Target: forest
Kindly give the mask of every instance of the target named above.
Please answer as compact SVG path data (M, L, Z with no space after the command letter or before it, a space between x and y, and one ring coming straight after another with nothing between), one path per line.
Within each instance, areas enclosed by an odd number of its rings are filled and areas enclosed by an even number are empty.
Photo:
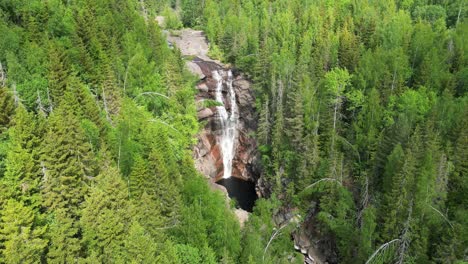
M290 234L312 225L321 242L327 244L327 263L468 263L468 39L467 2L463 0L50 0L0 0L0 263L304 263L304 256L296 250ZM194 168L192 149L201 128L194 99L198 79L185 68L185 59L178 49L168 45L165 33L182 28L203 29L210 44L210 56L231 65L248 77L253 83L258 114L258 130L255 134L262 163L262 173L259 183L268 192L257 203L242 229L223 193L210 190L205 177ZM284 211L295 212L299 221L279 227L273 217ZM165 25L161 27L155 19L157 15L165 16Z

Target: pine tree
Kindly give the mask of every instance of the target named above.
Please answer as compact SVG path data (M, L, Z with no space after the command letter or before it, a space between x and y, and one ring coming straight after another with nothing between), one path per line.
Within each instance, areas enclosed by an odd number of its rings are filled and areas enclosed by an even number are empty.
M359 46L357 38L352 31L352 25L350 26L348 20L344 26L341 30L339 35L340 39L338 51L339 61L339 65L344 68L346 68L350 73L354 72L355 68L358 63L359 57Z
M47 240L43 238L46 228L41 226L37 226L37 218L33 208L26 206L23 202L19 202L13 199L9 199L2 210L2 215L0 223L0 242L3 246L0 249L0 262L5 263L40 263L47 244Z
M83 234L83 241L86 246L89 253L97 253L101 262L113 262L122 257L125 242L131 220L130 209L130 205L128 201L127 187L117 170L112 167L102 169L104 170L95 178L96 182L90 189L83 206L82 215L80 222Z
M270 142L270 137L271 125L269 109L269 102L267 99L263 104L260 110L260 114L258 126L257 139L260 145L268 145Z
M139 200L147 187L147 182L149 177L148 165L146 161L140 156L135 156L131 172L129 176L129 187L131 199Z
M103 67L104 69L102 73L101 92L101 96L103 104L107 117L108 121L112 123L115 116L119 114L122 102L121 103L122 97L122 92L118 86L117 87L117 82L107 57L103 55Z
M179 202L179 196L174 185L168 179L169 175L166 169L165 164L157 150L153 150L150 155L149 163L137 155L136 159L129 177L131 198L132 198L134 207L134 219L138 221L153 238L159 240L164 237L162 231L166 225L171 226L176 222L174 218Z
M5 193L5 196L13 197L24 202L33 209L38 210L41 204L40 188L41 172L39 158L39 153L40 139L38 135L42 132L37 122L32 114L27 112L21 104L16 110L16 114L13 120L13 126L10 130L10 145L6 159L6 169L4 181L9 187L8 194Z
M48 228L46 236L49 241L47 256L47 263L76 263L81 256L81 248L79 236L79 229L78 224L75 219L71 218L69 212L65 209L59 208L49 215L49 219Z
M55 108L60 104L63 97L65 93L67 86L67 81L69 73L68 67L68 63L66 55L62 48L55 43L51 43L49 50L48 78L48 96L50 96L51 103L50 101L51 108Z
M411 190L413 181L412 178L416 171L416 161L410 149L404 155L399 144L394 150L389 158L389 166L394 166L396 170L391 177L390 181L386 186L384 182L384 200L383 204L382 215L384 222L382 234L383 242L390 241L393 239L397 238L403 229L409 206L409 202L412 198ZM387 169L391 171L390 167Z
M289 118L286 118L286 126L287 128L285 132L291 141L294 151L298 153L303 153L304 133L304 116L303 97L302 93L298 88L289 93L288 99L290 102L290 110L288 114Z
M154 239L150 235L146 233L145 229L135 220L130 226L128 233L128 235L124 241L125 255L127 263L151 263L155 260L157 253L158 245Z
M164 159L162 155L157 149L153 149L150 154L148 158L149 169L151 173L146 182L147 184L145 190L149 195L154 197L153 199L159 203L161 207L161 214L169 219L176 217L176 213L180 204L180 199L178 191L171 178L175 175L170 175L167 169Z
M6 88L4 87L0 87L0 134L5 131L8 127L14 112L14 106L13 99ZM1 71L1 66L0 69Z
M133 201L132 215L135 220L139 222L149 236L156 241L162 241L165 237L164 230L168 229L174 226L176 222L175 219L168 219L163 215L161 213L162 204L157 198L152 195L147 194L145 190L142 195L138 198L135 197Z
M370 206L365 208L362 214L362 218L359 237L358 252L358 259L359 263L365 262L372 253L372 250L374 245L376 226L377 226L376 219L376 211L374 207Z
M43 176L42 183L44 200L43 205L47 210L64 209L73 218L77 216L80 207L84 199L87 188L85 182L94 177L94 156L89 143L86 139L78 121L72 110L74 99L72 94L68 92L65 96L63 104L60 105L49 118L48 130L43 144L42 165Z

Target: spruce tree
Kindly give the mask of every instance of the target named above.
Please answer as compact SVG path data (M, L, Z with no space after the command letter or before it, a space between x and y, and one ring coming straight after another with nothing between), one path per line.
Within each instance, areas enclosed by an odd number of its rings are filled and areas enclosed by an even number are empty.
M95 253L99 256L99 260L103 262L114 262L122 257L123 251L131 220L130 209L130 205L128 201L127 186L116 169L112 167L106 167L95 179L96 183L91 187L84 203L80 222L83 234L83 242L87 249L88 253Z
M5 263L40 263L47 244L47 240L43 237L46 231L46 227L37 225L37 214L32 207L26 206L23 202L19 202L14 199L9 199L2 209L2 214L0 224L0 242L3 246L0 249L0 262Z
M68 69L68 61L65 53L62 48L55 43L51 43L49 50L48 76L48 96L50 96L50 100L49 104L54 108L58 106L61 102L66 90L68 76L70 73Z
M148 158L149 170L151 176L147 179L145 191L147 191L148 195L153 196L155 200L160 204L161 208L161 214L169 219L174 220L177 214L178 208L180 205L180 195L171 177L173 177L176 175L170 175L168 171L162 154L157 149L153 149L150 154Z
M5 196L13 197L24 202L32 208L38 210L41 204L40 183L42 177L39 159L39 151L40 141L39 134L41 130L33 114L27 112L21 104L16 110L16 114L13 120L13 126L10 130L10 144L6 159L6 168L5 177L3 180L9 189Z
M259 119L257 136L257 140L260 145L268 145L270 142L270 137L271 125L269 109L269 102L267 99L262 105L262 106L260 110L260 115Z
M10 94L8 90L4 87L0 87L0 134L5 131L8 127L14 112L14 104L13 99Z
M64 101L54 112L50 117L48 121L48 130L43 144L42 163L43 177L42 182L43 196L44 198L43 205L48 211L61 208L65 210L72 218L76 218L79 214L79 210L84 199L87 189L86 182L93 178L95 175L94 154L89 143L86 139L77 118L74 114L72 108L75 105L73 95L68 91L65 96Z
M127 263L150 263L154 262L157 254L158 244L146 231L137 221L133 221L129 228L127 237L125 238L124 245L125 255Z
M48 219L48 227L46 237L49 241L46 259L47 263L76 263L81 256L82 251L80 243L79 232L80 232L78 224L75 219L71 218L69 212L65 209L59 208L50 213Z

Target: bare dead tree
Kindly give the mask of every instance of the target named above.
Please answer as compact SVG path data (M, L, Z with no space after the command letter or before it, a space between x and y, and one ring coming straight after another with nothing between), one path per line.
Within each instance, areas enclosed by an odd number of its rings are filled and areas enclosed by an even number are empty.
M446 216L441 212L432 206L433 205L428 205L431 209L438 213L450 226L453 230L454 228L452 224Z
M140 96L149 95L155 95L163 97L167 99L171 99L169 97L163 94L156 92L144 92L142 93L141 93L134 98L136 98Z
M321 182L326 181L333 181L339 184L340 185L341 185L343 184L339 181L333 178L324 178L322 179L321 179L315 182L304 188L304 190L310 188L314 187L316 185Z
M139 2L140 2L142 12L145 22L149 21L148 20L148 13L146 8L146 4L145 4L144 0L140 0Z
M381 253L385 253L393 244L398 242L401 240L399 239L394 239L390 241L386 243L385 243L378 248L370 257L365 263L365 264L369 264L372 263L372 262L376 256L377 256Z
M43 177L42 178L42 182L43 184L48 182L47 171L47 169L43 161L41 161L41 169Z
M151 122L157 122L166 126L170 128L180 134L181 134L181 132L172 126L165 122L161 120L157 119L152 119L148 121Z
M459 23L462 11L462 8L464 4L464 1L463 0L461 1L460 2L457 18L456 25L460 24Z
M367 175L366 176L364 182L364 187L362 192L361 193L361 198L360 205L361 207L358 213L357 220L358 226L362 228L361 223L363 211L367 208L369 200L369 190L368 185L369 187L369 181Z
M104 106L104 109L106 113L106 117L108 121L112 124L112 120L109 113L108 106L105 93L105 89L103 85L102 90L102 94Z
M403 231L400 237L401 242L398 248L398 259L396 263L399 264L403 264L405 259L406 254L410 244L410 224L412 217L413 204L413 200L411 200L410 203L408 210L408 216L405 222Z
M40 113L43 113L44 117L45 116L47 112L42 102L42 101L39 90L37 90L37 98L36 102L37 104L37 108Z
M14 101L15 106L18 107L18 106L21 102L22 100L20 98L16 88L16 83L13 83L12 86L12 90Z
M264 250L262 258L262 259L264 263L265 257L265 255L268 249L268 248L273 240L280 234L281 230L285 228L290 223L286 223L278 229L275 228L273 229L274 231L271 236Z
M0 87L5 87L6 85L6 80L7 78L5 70L4 71L3 66L1 62L0 63Z

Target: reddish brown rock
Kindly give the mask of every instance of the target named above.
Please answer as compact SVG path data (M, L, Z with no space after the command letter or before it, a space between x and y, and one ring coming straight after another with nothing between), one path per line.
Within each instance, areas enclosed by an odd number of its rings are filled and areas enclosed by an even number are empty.
M203 120L213 116L214 114L214 112L209 108L205 108L203 109L199 111L198 111L197 115L199 120Z

